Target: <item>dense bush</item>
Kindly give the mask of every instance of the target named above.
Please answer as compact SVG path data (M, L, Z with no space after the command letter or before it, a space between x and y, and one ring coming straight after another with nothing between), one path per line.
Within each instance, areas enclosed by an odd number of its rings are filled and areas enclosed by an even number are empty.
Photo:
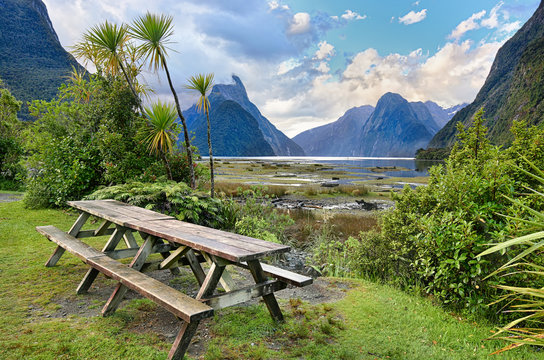
M21 186L20 178L24 175L24 169L20 162L23 151L21 140L17 137L17 133L21 130L22 124L17 118L17 113L21 106L21 102L16 100L9 90L3 87L2 81L0 79L0 189L9 190L18 190Z
M231 203L207 196L203 193L194 192L187 184L170 181L146 183L135 182L107 187L96 191L85 198L88 199L113 199L173 216L184 221L220 229L229 229L234 227L236 213Z
M523 171L513 170L509 163L520 162L520 153L533 160L544 161L542 149L543 129L526 130L521 123L514 128L516 138L511 149L505 151L490 145L485 138L486 130L482 125L481 112L470 129L459 128L459 141L444 164L431 168L428 186L421 186L415 189L406 186L401 193L392 195L397 206L383 215L381 222L381 232L361 235L343 242L332 239L329 243L321 242L317 250L321 262L328 273L377 278L396 283L405 287L418 286L437 300L459 310L483 313L492 316L499 310L498 306L487 307L489 303L498 298L497 286L505 283L505 279L497 276L485 277L495 269L498 263L504 263L517 254L515 249L507 254L496 253L485 258L477 257L489 244L503 241L516 232L518 225L508 217L523 216L527 209L508 200L532 181ZM510 280L536 286L535 279L527 274L516 274ZM524 196L523 203L542 208L542 199ZM543 259L531 259L540 264Z
M26 206L33 207L62 206L67 200L80 198L88 194L101 185L111 185L134 181L154 181L166 175L165 168L155 157L150 154L142 138L142 128L146 126L145 120L138 116L136 100L122 79L111 77L104 77L100 75L92 75L89 79L75 77L60 89L57 97L51 101L35 101L30 108L37 120L26 132L26 147L30 153L28 160L30 169L27 179L27 191L24 200ZM170 155L174 169L175 181L188 181L187 161L182 152L176 152ZM206 173L197 169L205 180Z
M274 207L270 201L268 195L263 195L262 190L256 186L249 190L241 191L241 203L238 207L238 214L235 226L235 231L240 234L248 236L281 243L286 241L285 229L294 223L289 215L279 213Z

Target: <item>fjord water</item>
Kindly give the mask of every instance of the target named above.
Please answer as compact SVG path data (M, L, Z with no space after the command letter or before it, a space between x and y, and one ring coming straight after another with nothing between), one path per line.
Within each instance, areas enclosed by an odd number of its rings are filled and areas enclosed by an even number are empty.
M440 161L420 160L413 158L375 157L324 157L302 156L274 156L252 157L229 157L221 156L215 159L218 160L243 161L254 162L254 161L275 163L282 162L301 163L329 165L333 167L337 170L344 170L353 173L367 174L377 172L370 169L385 168L390 168L394 167L408 169L403 171L397 169L390 171L380 171L381 174L388 177L411 177L428 176L428 170L430 167L441 163Z

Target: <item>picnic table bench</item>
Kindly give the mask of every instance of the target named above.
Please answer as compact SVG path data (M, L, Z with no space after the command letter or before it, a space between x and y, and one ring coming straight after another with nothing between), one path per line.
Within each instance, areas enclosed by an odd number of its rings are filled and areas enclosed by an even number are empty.
M78 294L87 292L99 272L119 282L102 310L104 316L113 313L119 305L128 289L133 290L155 302L182 320L183 324L169 353L169 359L182 359L201 320L213 316L215 310L245 302L254 298L262 297L273 319L282 322L283 316L273 293L290 285L305 286L312 283L312 278L262 263L262 258L287 252L291 247L180 221L170 216L113 200L92 200L88 201L72 201L67 203L81 212L69 231L65 232L53 226L38 226L36 230L58 245L46 264L49 268L57 263L65 251L72 253L90 267L76 290ZM145 274L146 271L168 269L175 275L179 274L179 266L189 265L200 286L197 295L193 298ZM229 265L249 270L255 284L236 289L236 284L225 269ZM84 238L110 235L101 252L80 240ZM94 230L81 230L91 215L102 220ZM149 254L160 253L162 260L154 263L148 261ZM132 258L130 264L126 265L116 260ZM219 282L225 291L220 293L215 293ZM138 233L142 239L139 245L133 233ZM202 266L204 262L210 264L207 274ZM127 248L117 248L122 239Z

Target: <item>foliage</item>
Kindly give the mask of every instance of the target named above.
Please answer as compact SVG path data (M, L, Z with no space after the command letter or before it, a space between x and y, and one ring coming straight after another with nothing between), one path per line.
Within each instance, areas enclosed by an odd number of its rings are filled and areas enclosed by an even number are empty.
M415 158L421 160L443 160L449 156L451 151L451 148L446 147L444 148L431 148L425 149L421 148L416 151Z
M129 34L140 42L136 48L139 55L143 56L156 71L160 68L164 69L175 103L177 112L183 127L184 139L190 177L190 184L193 189L196 187L196 180L194 171L193 156L189 132L186 121L182 113L177 93L174 87L166 61L167 53L167 44L169 44L174 33L172 22L174 17L167 15L156 15L148 12L144 15L136 18L130 26Z
M214 75L212 73L207 75L201 74L189 78L189 84L185 87L191 90L195 90L200 96L196 103L198 111L205 111L207 122L207 131L208 149L210 168L211 183L210 192L210 196L214 198L214 166L212 146L211 135L211 128L209 116L210 108L210 103L208 98L208 94L212 89L214 85L213 82Z
M131 92L119 78L96 75L87 80L70 82L59 89L59 95L51 101L35 101L30 108L37 120L27 130L25 135L26 147L30 153L28 160L30 169L26 182L28 191L25 197L25 204L30 207L53 206L62 206L66 200L77 199L91 192L99 185L124 182L141 177L159 176L164 174L164 170L146 175L145 171L151 169L160 170L152 165L156 160L148 155L138 135L138 130L144 123L135 113L136 102Z
M179 132L176 121L177 117L176 110L168 104L159 101L151 106L144 109L145 114L147 118L147 126L143 127L144 140L150 153L159 156L164 163L168 176L169 181L173 179L170 165L166 154L172 154L174 150L174 144Z
M233 206L230 202L217 199L210 198L201 193L195 192L188 186L184 183L177 183L172 181L150 183L134 182L107 187L96 191L85 198L90 199L113 199L167 214L184 221L220 229L228 229L234 227L234 218L236 214Z
M17 113L21 107L21 102L16 100L9 90L3 87L2 81L0 79L0 189L9 190L18 190L20 187L20 178L25 173L20 161L23 151L21 141L17 134L21 129L22 125L17 118Z
M237 233L248 236L267 240L269 241L282 243L286 241L285 228L295 223L288 214L282 214L276 210L270 201L268 196L262 194L261 189L257 187L253 187L252 189L243 191L241 200L242 204L238 206L237 218L234 229Z
M508 285L499 285L498 288L508 293L498 300L509 305L510 311L518 315L518 318L512 321L500 329L500 331L493 336L514 343L497 352L508 350L524 345L537 345L544 346L544 330L541 319L544 315L543 301L544 291L542 287L544 272L544 267L542 263L542 257L544 253L544 213L541 209L538 211L528 206L520 199L511 199L512 203L526 209L529 215L525 217L518 217L512 219L520 224L522 229L521 233L531 233L498 243L478 255L478 257L494 254L498 252L513 252L518 254L500 267L489 276L499 274L508 279ZM539 198L544 198L542 191L544 187L544 172L532 162L522 157L526 165L531 166L531 172L516 166L517 170L522 172L531 177L539 183L539 188L530 191ZM520 273L535 280L521 283L511 280L512 274ZM531 324L521 328L521 324ZM524 251L519 252L518 246ZM536 263L535 258L541 260Z
M445 164L431 168L428 186L421 186L415 189L407 187L399 194L393 195L397 207L383 215L380 234L361 235L359 239L351 239L336 250L346 255L349 275L368 276L394 282L402 286L422 286L425 292L433 295L435 299L456 309L496 316L497 304L489 308L485 305L499 297L496 287L505 283L505 279L495 276L483 278L493 270L495 262L511 258L515 254L495 254L487 258L476 257L490 243L504 240L517 227L509 219L499 215L518 216L527 212L524 208L509 202L505 196L511 197L515 190L527 184L527 179L509 170L508 162L514 157L510 151L502 151L487 142L482 110L476 117L473 126L467 129L459 128L460 141L453 149ZM523 147L523 143L537 139L543 133L523 133L516 146ZM535 280L525 275L517 274L512 279L534 285ZM538 158L543 156L537 152L531 156ZM526 152L535 150L535 145Z

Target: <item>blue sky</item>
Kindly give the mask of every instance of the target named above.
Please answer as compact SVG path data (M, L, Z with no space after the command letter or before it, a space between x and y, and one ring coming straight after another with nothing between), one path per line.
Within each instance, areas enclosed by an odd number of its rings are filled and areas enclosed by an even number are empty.
M197 73L214 72L219 83L228 83L232 74L240 75L251 99L268 119L289 136L294 136L301 131L336 120L349 108L367 104L374 105L381 95L389 91L399 93L410 101L431 100L445 106L472 101L485 80L497 49L523 25L538 7L539 2L534 0L421 0L417 1L391 0L206 0L116 0L44 0L62 44L68 48L81 38L81 34L91 26L103 21L126 22L147 11L165 13L175 16L175 40L169 60L176 86L181 93L188 77ZM144 78L156 91L155 97L170 99L165 81L148 72ZM195 100L190 94L182 93L183 107L187 107Z

